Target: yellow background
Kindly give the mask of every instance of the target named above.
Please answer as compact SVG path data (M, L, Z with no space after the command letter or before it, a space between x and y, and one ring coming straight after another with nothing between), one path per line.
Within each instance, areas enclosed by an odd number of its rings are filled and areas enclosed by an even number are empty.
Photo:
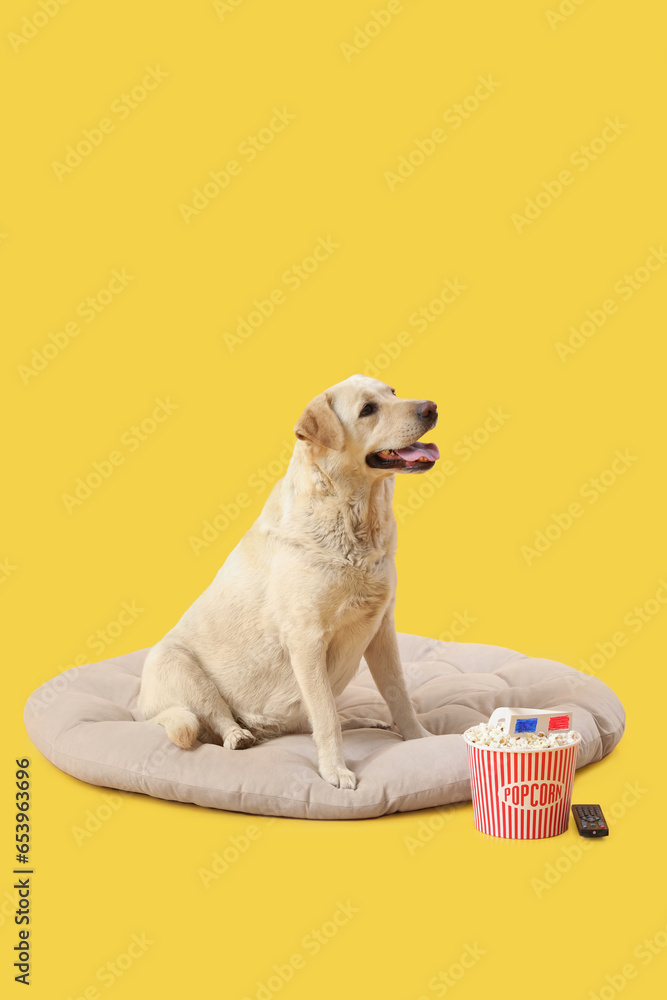
M14 758L31 757L33 788L33 998L146 995L248 998L297 952L306 963L277 994L289 1000L318 997L433 998L432 978L454 967L467 945L485 952L446 995L513 995L517 985L542 998L612 996L624 964L638 969L624 995L657 997L667 966L662 952L646 962L633 954L645 938L667 942L662 856L666 812L662 792L665 607L654 597L666 575L664 505L664 267L624 302L613 287L667 240L664 194L664 29L654 3L584 2L550 26L545 2L450 4L410 0L358 53L342 48L371 17L371 0L323 4L246 0L218 13L212 5L71 1L23 44L10 41L41 9L36 0L11 0L2 11L5 155L0 247L6 315L1 393L4 409L3 631L4 655L1 976L13 989L11 908ZM498 406L510 417L399 529L399 630L438 637L461 615L474 618L462 641L498 644L581 667L620 630L628 641L596 671L627 707L627 735L609 758L576 774L575 801L600 801L612 824L611 837L582 853L576 832L541 842L504 842L475 833L471 806L350 823L266 820L118 793L121 806L79 845L74 831L104 804L105 790L79 782L50 766L30 744L21 721L24 702L34 688L76 661L114 656L155 643L199 594L260 510L267 493L248 490L249 478L277 459L306 400L329 385L367 367L403 330L413 337L381 375L402 395L434 398L441 412L435 439L444 458ZM222 337L313 250L319 236L340 246L232 353ZM27 384L22 369L122 267L134 279ZM565 362L554 346L611 296L619 310ZM188 224L178 208L234 157L242 172ZM196 556L188 539L242 491L253 503ZM251 825L262 834L208 890L197 873ZM119 445L126 461L69 514L62 499ZM384 176L438 126L448 138L393 192ZM115 129L60 181L51 165L107 116ZM520 551L576 500L585 512L530 565ZM575 180L519 234L511 219L566 168ZM447 278L468 287L423 333L408 325L411 314L435 298ZM238 156L238 144L268 125L276 107L296 116L251 163ZM304 950L303 937L331 919L340 899L360 911L314 956ZM581 498L581 487L610 467L617 448L637 458L594 504ZM178 408L133 452L120 439L167 396ZM103 651L93 654L87 640L133 600L144 610ZM134 932L155 942L109 987L96 972L125 952ZM584 171L569 158L601 134L608 117L627 126ZM489 74L499 85L457 129L442 121ZM148 65L168 74L125 118L109 109L141 83ZM646 602L659 609L635 632L623 619ZM427 478L398 477L398 502ZM624 807L627 783L642 791ZM419 850L408 839L433 835Z

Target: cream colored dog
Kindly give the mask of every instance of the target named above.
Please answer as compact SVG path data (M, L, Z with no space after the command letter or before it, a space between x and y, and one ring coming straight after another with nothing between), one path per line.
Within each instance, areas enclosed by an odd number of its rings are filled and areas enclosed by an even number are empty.
M138 706L146 719L164 726L170 739L180 747L191 748L199 735L231 749L245 748L257 740L294 732L313 732L322 777L336 787L354 789L357 777L345 765L335 698L347 686L364 657L397 727L406 741L431 735L419 724L405 686L394 629L396 524L392 510L395 472L419 473L430 469L439 456L436 445L416 442L437 423L437 406L431 401L398 399L392 388L375 379L356 374L312 399L295 425L297 440L285 477L276 483L259 517L230 554L212 583L146 657ZM388 727L374 720L362 719L344 723L344 729L365 726Z

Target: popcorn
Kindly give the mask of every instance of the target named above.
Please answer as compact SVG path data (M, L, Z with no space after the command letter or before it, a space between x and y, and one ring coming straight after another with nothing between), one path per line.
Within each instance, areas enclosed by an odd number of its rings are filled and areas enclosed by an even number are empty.
M556 836L567 831L578 749L582 734L572 729L557 729L525 732L512 727L518 713L506 708L502 721L492 716L489 721L472 727L463 734L470 772L473 815L476 829L484 834L512 839L538 839ZM527 715L527 721L534 721L529 713L521 713ZM514 720L506 718L508 711Z
M476 745L487 747L494 750L538 750L569 746L576 743L580 735L576 730L556 731L547 734L533 733L523 733L518 736L509 736L501 726L491 726L487 723L481 723L465 731L465 735L469 741Z

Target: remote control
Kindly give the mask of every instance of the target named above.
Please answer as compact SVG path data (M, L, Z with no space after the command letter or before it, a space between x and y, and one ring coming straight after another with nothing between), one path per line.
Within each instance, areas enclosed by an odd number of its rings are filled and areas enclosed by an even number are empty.
M572 811L576 824L578 832L582 837L603 837L609 835L609 829L599 805L572 805Z

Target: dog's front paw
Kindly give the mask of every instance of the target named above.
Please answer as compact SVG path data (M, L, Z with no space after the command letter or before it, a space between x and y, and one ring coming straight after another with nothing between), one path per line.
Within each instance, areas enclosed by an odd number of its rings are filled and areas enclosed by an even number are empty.
M255 743L255 738L251 732L240 727L236 727L229 730L225 736L223 742L223 747L229 749L241 749L246 748Z
M321 765L319 769L320 775L328 782L335 787L343 789L355 789L357 781L355 774L351 771L343 766L333 766Z

